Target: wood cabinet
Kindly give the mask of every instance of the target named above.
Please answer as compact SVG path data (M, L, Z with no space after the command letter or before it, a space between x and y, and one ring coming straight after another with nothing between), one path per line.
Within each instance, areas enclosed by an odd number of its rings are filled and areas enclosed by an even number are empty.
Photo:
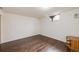
M66 37L67 43L66 44L67 46L70 50L71 51L79 52L79 37L72 36L68 36Z

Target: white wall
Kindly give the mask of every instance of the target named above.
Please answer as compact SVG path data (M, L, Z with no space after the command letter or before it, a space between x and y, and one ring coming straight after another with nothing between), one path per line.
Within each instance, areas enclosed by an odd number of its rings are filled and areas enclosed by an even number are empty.
M2 30L2 18L3 12L0 8L0 43L1 45L2 34L1 36Z
M1 14L0 16L0 44L1 42Z
M18 39L19 39L31 36L36 35L39 33L39 20L35 18L31 17L28 17L19 15L8 13L4 13L2 21L2 34L1 32L2 36L1 43L2 43L15 40Z
M47 17L42 19L41 22L41 34L52 38L55 38L64 42L66 41L66 38L65 40L66 36L70 35L68 36L72 35L73 36L79 36L79 19L75 19L74 16L75 13L79 13L79 9L75 9L77 10L67 11L69 12L63 12L60 16L60 20L52 22L47 18Z
M74 16L75 13L79 13L79 10L72 10L74 11L70 11L62 13L60 17L60 20L52 22L46 17L47 18L39 19L41 20L32 17L28 17L14 14L8 13L4 13L1 20L1 43L5 43L6 42L15 40L31 36L35 35L40 34L53 38L56 38L57 39L65 42L67 40L65 39L67 35L71 36L69 35L75 36L79 36L79 19L75 19Z

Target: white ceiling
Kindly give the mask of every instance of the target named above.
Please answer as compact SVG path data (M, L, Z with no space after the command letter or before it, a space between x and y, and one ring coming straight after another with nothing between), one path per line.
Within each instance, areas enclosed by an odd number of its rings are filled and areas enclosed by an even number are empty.
M41 18L48 15L53 14L57 12L69 11L70 10L78 8L76 7L50 7L46 9L45 9L41 7L3 7L3 11L11 13L20 14L21 15L34 17Z

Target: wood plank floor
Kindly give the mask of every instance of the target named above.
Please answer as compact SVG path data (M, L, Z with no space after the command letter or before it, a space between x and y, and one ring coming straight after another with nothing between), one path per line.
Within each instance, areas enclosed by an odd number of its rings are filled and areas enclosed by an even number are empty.
M62 42L48 37L41 35L36 35L34 36L22 39L9 42L2 44L1 45L1 52L66 52L67 50L65 45L66 44Z

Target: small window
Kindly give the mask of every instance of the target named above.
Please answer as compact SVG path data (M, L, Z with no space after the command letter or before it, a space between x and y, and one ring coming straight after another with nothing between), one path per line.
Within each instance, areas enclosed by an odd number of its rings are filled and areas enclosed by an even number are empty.
M60 15L56 15L53 19L53 21L56 20L60 20Z

